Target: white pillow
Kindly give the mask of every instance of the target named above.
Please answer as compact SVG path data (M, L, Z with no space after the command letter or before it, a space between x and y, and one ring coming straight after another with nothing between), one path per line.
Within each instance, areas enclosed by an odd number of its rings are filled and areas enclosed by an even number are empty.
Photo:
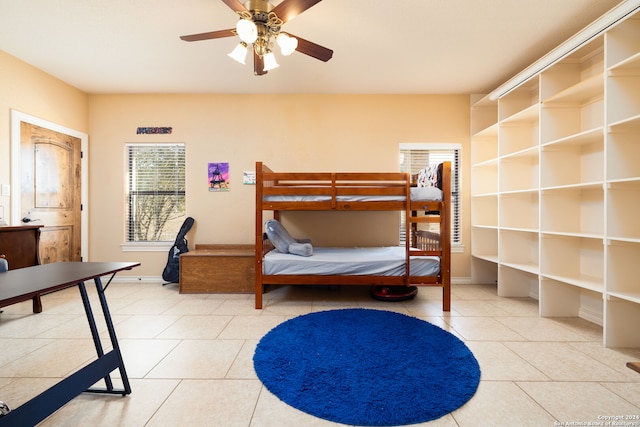
M412 187L410 190L410 194L411 200L416 201L441 201L443 198L443 191L436 187Z

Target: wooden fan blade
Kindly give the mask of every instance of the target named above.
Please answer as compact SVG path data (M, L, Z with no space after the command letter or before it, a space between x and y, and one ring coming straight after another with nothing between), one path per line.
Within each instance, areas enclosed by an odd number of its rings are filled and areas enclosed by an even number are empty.
M289 33L290 37L295 37L298 41L296 51L307 55L325 62L332 58L333 50L324 47Z
M239 12L246 11L246 9L244 5L237 0L222 0L226 5L237 13Z
M210 32L195 34L190 35L180 36L180 39L191 42L193 41L197 41L213 39L236 36L235 29L227 29L225 30L221 30Z
M321 1L322 0L284 0L276 6L272 11L285 23L298 15Z
M264 75L268 73L264 69L264 62L263 57L259 56L254 50L254 74L258 76Z

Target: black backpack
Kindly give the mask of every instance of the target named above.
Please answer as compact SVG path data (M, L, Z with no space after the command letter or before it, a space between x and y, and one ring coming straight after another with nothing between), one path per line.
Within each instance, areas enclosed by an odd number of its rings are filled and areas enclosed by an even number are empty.
M162 274L163 280L168 283L179 283L179 257L180 255L189 251L186 235L193 225L195 220L191 217L187 217L183 223L175 240L174 244L169 251L167 263Z

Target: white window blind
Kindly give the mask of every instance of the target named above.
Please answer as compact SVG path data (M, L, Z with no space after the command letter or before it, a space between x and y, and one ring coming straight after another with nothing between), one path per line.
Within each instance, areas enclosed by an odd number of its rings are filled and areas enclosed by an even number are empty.
M451 233L452 244L460 244L461 240L460 229L461 229L460 196L460 181L459 174L461 144L431 143L404 143L400 145L400 170L412 174L416 174L422 169L428 166L434 166L446 161L451 162L451 176L452 180L451 185L452 191L451 198L452 202L451 211L452 216L451 225L452 228ZM404 214L401 222L400 237L401 244L405 243L405 231Z
M186 217L185 202L185 144L168 143L166 144L126 144L126 156L128 176L127 181L126 201L127 211L126 238L128 242L174 241L179 228Z

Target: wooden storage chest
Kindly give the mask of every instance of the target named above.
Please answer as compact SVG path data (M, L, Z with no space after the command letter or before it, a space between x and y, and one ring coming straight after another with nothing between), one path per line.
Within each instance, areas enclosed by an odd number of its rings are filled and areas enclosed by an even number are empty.
M180 256L180 274L179 293L250 293L254 292L255 274L255 245L196 245L195 249Z

